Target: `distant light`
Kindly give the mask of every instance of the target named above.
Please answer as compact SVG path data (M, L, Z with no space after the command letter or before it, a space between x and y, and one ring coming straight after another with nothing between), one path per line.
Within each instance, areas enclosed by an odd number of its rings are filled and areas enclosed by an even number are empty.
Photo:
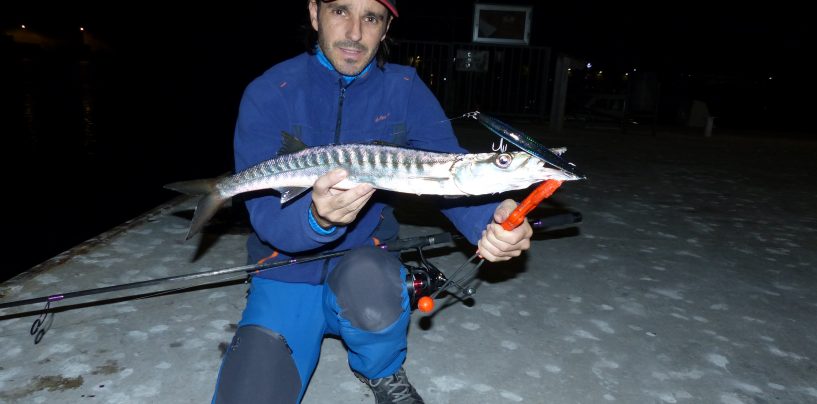
M26 27L23 23L23 25L21 25L21 29L26 29Z
M592 67L592 65L589 61L586 65L587 70L588 69L591 69Z
M628 72L623 75L628 76L629 76L629 73Z
M572 68L569 68L567 69L569 73L570 72L572 71Z
M635 72L638 70L635 68L634 67L632 71Z
M768 79L769 80L773 80L773 76L769 76Z
M80 27L80 31L84 31L84 27Z

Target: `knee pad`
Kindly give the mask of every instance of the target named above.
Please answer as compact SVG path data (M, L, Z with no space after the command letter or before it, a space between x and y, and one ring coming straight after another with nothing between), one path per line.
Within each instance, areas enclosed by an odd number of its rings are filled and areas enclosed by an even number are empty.
M402 294L405 288L400 273L401 262L393 255L377 248L367 247L350 251L332 271L327 280L327 284L335 296L342 317L349 321L354 327L367 331L376 331L381 330L394 323L404 311L402 305Z
M220 371L213 402L217 404L240 403L253 403L268 402L273 399L283 403L296 403L301 389L301 380L290 350L284 338L280 334L256 325L240 326L227 350Z

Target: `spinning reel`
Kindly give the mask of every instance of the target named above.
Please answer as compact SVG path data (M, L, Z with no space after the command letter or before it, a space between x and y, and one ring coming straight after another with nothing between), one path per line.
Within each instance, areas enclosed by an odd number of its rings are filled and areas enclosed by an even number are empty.
M405 284L410 300L412 310L417 309L426 313L434 309L434 298L440 293L446 291L452 286L456 287L457 291L453 295L462 299L470 296L475 293L475 289L464 287L461 282L468 279L456 280L449 280L442 271L437 268L434 264L426 260L421 249L419 246L416 250L419 257L419 266L415 266L404 264L407 272L406 277ZM479 266L478 264L473 271L475 273ZM459 272L459 268L455 273Z

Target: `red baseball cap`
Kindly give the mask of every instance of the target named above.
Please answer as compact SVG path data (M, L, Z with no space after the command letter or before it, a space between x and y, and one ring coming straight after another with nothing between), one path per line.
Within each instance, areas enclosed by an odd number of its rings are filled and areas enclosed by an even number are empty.
M389 10L394 15L394 17L398 17L399 16L396 8L396 0L377 0L382 4Z
M396 0L376 0L385 6L394 16L394 17L398 17L399 16L396 8ZM334 1L335 0L320 0L326 3Z

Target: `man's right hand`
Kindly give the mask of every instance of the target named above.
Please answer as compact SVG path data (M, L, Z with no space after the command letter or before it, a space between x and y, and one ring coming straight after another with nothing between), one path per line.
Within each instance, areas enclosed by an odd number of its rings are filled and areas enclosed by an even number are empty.
M335 189L334 186L344 180L348 174L344 169L336 169L325 174L317 179L313 186L312 195L312 213L317 223L324 228L346 225L354 221L360 211L371 197L376 189L369 184L361 184L348 190Z

